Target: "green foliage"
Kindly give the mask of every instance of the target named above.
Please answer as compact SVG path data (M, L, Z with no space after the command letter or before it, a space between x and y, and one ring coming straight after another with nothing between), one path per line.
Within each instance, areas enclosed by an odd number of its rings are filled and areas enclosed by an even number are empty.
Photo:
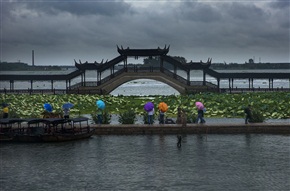
M202 93L186 95L154 96L122 96L100 95L79 95L75 94L55 95L46 95L10 94L8 95L0 94L0 103L4 102L9 104L9 113L13 111L18 117L29 118L33 116L40 116L43 111L43 103L50 103L53 107L55 112L60 111L63 103L70 102L75 105L70 111L70 115L74 116L93 113L96 109L96 100L101 99L106 103L106 109L110 111L113 114L119 114L131 110L136 114L141 115L144 113L144 104L150 100L156 105L163 101L168 104L168 110L165 116L172 117L176 117L177 113L177 109L180 105L181 108L186 110L188 118L197 116L197 111L194 102L199 101L203 102L207 110L205 115L208 117L227 117L244 118L244 113L243 108L249 104L255 106L252 108L257 110L267 119L273 119L290 118L290 93L286 92L277 92L273 93L269 92L261 93L256 92L254 93L232 94Z
M254 123L259 123L264 122L265 118L262 113L257 111L258 110L252 110L252 117L249 121L249 122Z
M192 114L188 114L187 117L187 123L195 123L195 122L197 118L197 116Z
M110 114L105 110L103 113L102 118L103 116L102 123L103 124L110 124L111 120L111 114ZM98 124L97 111L96 109L95 112L90 114L92 119L95 124Z
M135 112L131 109L129 110L124 112L119 115L119 119L118 120L120 124L134 124L136 120L136 116Z

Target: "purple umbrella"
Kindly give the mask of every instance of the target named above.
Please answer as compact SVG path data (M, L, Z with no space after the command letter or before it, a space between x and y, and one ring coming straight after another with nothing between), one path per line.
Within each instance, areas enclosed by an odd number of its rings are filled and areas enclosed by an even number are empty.
M151 102L147 102L144 106L144 110L148 112L153 110L154 106L155 105Z

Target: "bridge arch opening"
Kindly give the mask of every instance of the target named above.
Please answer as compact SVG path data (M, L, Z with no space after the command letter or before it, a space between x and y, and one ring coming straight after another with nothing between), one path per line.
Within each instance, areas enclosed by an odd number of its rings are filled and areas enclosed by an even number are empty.
M141 78L143 79L138 79L129 81L119 86L113 90L110 94L115 96L119 95L130 96L128 95L138 96L157 95L178 95L180 94L177 90L170 86L165 83L155 80L149 79L145 79Z

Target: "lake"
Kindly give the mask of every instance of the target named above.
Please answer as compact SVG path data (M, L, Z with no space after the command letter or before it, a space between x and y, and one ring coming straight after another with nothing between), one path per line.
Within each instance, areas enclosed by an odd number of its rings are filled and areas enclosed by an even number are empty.
M177 139L174 135L162 136L154 135L152 136L94 136L90 139L72 142L56 143L23 144L1 144L0 149L1 157L0 190L14 191L49 190L67 191L82 190L90 191L97 190L175 190L233 190L237 191L254 190L289 190L290 184L289 178L290 170L290 163L289 136L273 135L183 135L181 148L176 147Z
M34 190L41 191L45 190L72 191L119 190L133 191L152 190L182 190L186 191L199 190L233 190L237 191L254 190L289 190L290 186L289 176L290 172L290 145L289 136L275 135L212 135L183 135L182 146L178 149L176 135L160 136L156 135L142 136L94 136L87 140L59 143L38 143L34 144L0 143L0 191L29 191ZM176 90L163 83L151 80L140 79L123 84L110 94L115 95L121 94L126 95L166 95L179 94ZM213 119L206 119L208 123L225 123L229 122L244 123L243 119ZM254 80L254 87L264 86L268 87L268 80ZM289 87L289 81L274 81L274 87ZM15 88L30 88L30 82L15 82ZM202 74L195 70L191 75L191 80L202 80ZM35 82L34 87L39 89L50 86L49 82ZM248 82L238 80L233 83L248 87ZM54 88L62 88L65 83L55 83ZM88 79L93 79L94 72L86 75ZM228 87L228 82L221 81L221 86ZM278 120L269 120L269 123L282 122ZM113 122L117 123L117 117L113 116ZM4 88L7 84L1 83L0 88ZM214 83L214 79L207 77L208 80ZM75 83L80 81L75 78Z

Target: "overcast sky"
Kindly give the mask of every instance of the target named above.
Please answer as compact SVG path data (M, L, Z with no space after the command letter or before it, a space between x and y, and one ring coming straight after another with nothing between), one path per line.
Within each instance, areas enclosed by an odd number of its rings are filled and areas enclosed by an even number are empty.
M32 49L35 54L35 65L74 65L74 59L91 62L112 59L119 55L117 51L117 46L127 48L162 48L166 45L171 45L168 55L185 57L187 61L205 61L210 57L213 63L221 62L232 63L243 63L251 58L258 62L290 62L290 5L289 0L244 0L240 1L232 0L190 1L142 0L117 0L113 1L107 0L100 1L94 0L35 0L25 1L1 0L1 61L15 62L19 61L32 64ZM128 62L142 62L142 58L136 61L131 57Z

